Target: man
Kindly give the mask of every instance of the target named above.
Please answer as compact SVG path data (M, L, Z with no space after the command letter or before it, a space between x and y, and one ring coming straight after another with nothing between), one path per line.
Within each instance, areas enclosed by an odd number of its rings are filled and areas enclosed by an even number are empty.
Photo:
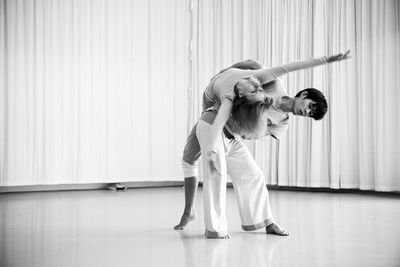
M249 139L256 139L266 135L270 135L277 139L287 130L289 118L288 113L320 119L324 116L327 110L327 106L325 98L318 90L311 88L301 91L293 98L287 96L282 83L277 77L291 71L312 67L331 62L349 58L349 52L333 56L295 62L269 69L275 79L261 85L257 79L257 75L245 77L235 82L234 89L237 96L233 103L232 114L223 130L225 137L223 141L230 151L235 152L236 158L226 158L236 176L247 175L249 170L257 170L257 183L262 183L264 179L258 167L254 163L254 159L249 159L249 153L238 140L242 138ZM184 228L190 220L195 219L195 213L193 209L193 204L197 187L197 162L200 155L200 146L198 141L199 131L197 124L189 136L184 152L183 165L185 176L185 206L184 213L179 224L173 228L178 230ZM282 235L289 234L280 228L274 221L270 211L268 192L260 192L260 198L266 203L263 207L267 212L259 216L270 216L256 224L243 225L243 230L254 230L266 226L267 233ZM268 108L263 110L264 121L257 131L253 131L246 126L246 102L250 107L253 102L267 100ZM248 60L234 65L222 71L221 73L233 68L261 70L266 68L256 61ZM208 159L211 172L219 170L213 166L213 161L217 162L216 157L217 153L211 153ZM208 121L212 125L217 115L215 107L213 118L210 106L208 110ZM250 221L255 219L246 219L246 207L240 207L242 221ZM212 128L200 121L203 128L211 132ZM216 233L216 238L227 237L228 235ZM245 199L242 205L246 206L252 201ZM219 198L220 192L210 199ZM213 237L213 231L209 231L209 237ZM211 210L215 203L209 203ZM219 219L215 219L216 223L219 224ZM241 179L236 179L235 185ZM213 225L211 217L209 224ZM221 183L217 187L225 186ZM208 189L214 191L213 186ZM237 123L242 121L242 125ZM249 194L249 190L244 193Z

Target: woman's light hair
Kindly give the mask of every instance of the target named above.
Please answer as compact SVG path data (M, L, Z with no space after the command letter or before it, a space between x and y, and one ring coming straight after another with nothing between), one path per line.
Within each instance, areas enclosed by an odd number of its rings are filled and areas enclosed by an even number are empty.
M251 132L256 129L260 121L265 110L269 108L268 104L262 101L256 102L250 102L247 98L243 96L244 97L235 97L233 104L232 113L232 117L234 120L242 130Z

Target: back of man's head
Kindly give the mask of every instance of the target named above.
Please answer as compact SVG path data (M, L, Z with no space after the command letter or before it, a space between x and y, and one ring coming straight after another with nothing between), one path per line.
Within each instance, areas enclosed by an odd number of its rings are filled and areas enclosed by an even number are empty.
M323 118L327 112L328 108L327 102L322 92L314 88L308 88L298 92L295 97L300 97L300 96L303 92L307 92L307 97L306 95L305 99L309 99L315 102L312 114L310 117L314 118L315 120L319 120Z

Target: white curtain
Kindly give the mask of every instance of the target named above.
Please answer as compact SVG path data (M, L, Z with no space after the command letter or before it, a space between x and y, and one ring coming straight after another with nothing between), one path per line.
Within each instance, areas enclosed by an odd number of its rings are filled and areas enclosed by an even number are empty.
M400 138L400 80L400 5L398 0L321 0L315 1L309 0L295 1L269 0L247 1L242 0L230 1L196 0L195 5L193 28L194 57L192 62L194 86L190 107L200 102L200 97L211 76L221 69L237 61L249 58L257 59L267 66L273 66L300 59L333 54L351 49L352 58L348 61L289 74L283 77L289 95L294 96L298 90L309 87L318 88L327 96L329 108L327 116L321 121L292 117L289 129L285 136L278 142L269 138L248 144L265 173L267 184L286 186L343 188L355 188L382 191L400 191Z
M283 77L288 93L293 96L300 88L317 87L327 96L329 107L328 115L321 121L292 117L288 133L278 142L270 138L248 144L265 173L268 184L289 186L372 189L382 191L400 190L400 109L399 77L400 51L400 5L398 0L235 0L228 1L215 0L0 0L0 186L17 185L128 181L182 180L180 165L181 152L189 130L200 116L201 96L210 78L221 69L243 59L255 58L269 67L300 59L352 50L352 60L289 74Z
M181 152L186 138L188 71L188 38L189 4L184 0L0 0L0 186L45 184L132 181L177 180L182 178L180 166Z

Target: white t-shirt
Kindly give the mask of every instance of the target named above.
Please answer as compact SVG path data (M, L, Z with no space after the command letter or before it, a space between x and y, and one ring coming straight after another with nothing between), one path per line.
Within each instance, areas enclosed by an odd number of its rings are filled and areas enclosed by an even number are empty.
M279 82L272 86L268 87L266 92L273 98L272 106L263 113L264 118L256 131L250 133L246 132L239 128L235 121L231 117L228 121L225 127L228 132L237 138L239 136L244 139L259 139L269 135L273 136L276 139L280 139L283 134L285 133L288 128L289 118L289 114L277 108L279 105L283 97L288 95L282 81L279 78Z
M250 70L245 70L233 68L227 69L215 76L210 82L204 93L204 98L208 101L203 101L203 110L214 107L217 112L221 105L221 101L226 98L233 101L235 95L234 92L234 88L236 84L240 79L252 76L256 77L262 84L267 83L274 80L278 80L278 77L293 71L310 68L328 63L326 56L291 62L283 65L266 69ZM279 86L267 93L271 95L274 100L273 104L266 113L267 118L266 118L263 132L243 133L234 122L233 119L229 119L225 127L226 130L235 136L239 135L245 139L258 139L268 135L270 135L277 139L281 137L288 128L289 114L276 108L279 104L283 96L287 96L284 86ZM258 129L259 131L262 127Z
M213 77L209 84L204 93L206 98L211 102L206 101L211 105L206 105L202 108L206 109L212 107L212 106L218 111L221 105L221 103L224 99L228 99L233 102L235 96L234 92L234 88L237 83L240 79L246 78L252 76L252 70L244 70L233 68L224 71L220 73Z

